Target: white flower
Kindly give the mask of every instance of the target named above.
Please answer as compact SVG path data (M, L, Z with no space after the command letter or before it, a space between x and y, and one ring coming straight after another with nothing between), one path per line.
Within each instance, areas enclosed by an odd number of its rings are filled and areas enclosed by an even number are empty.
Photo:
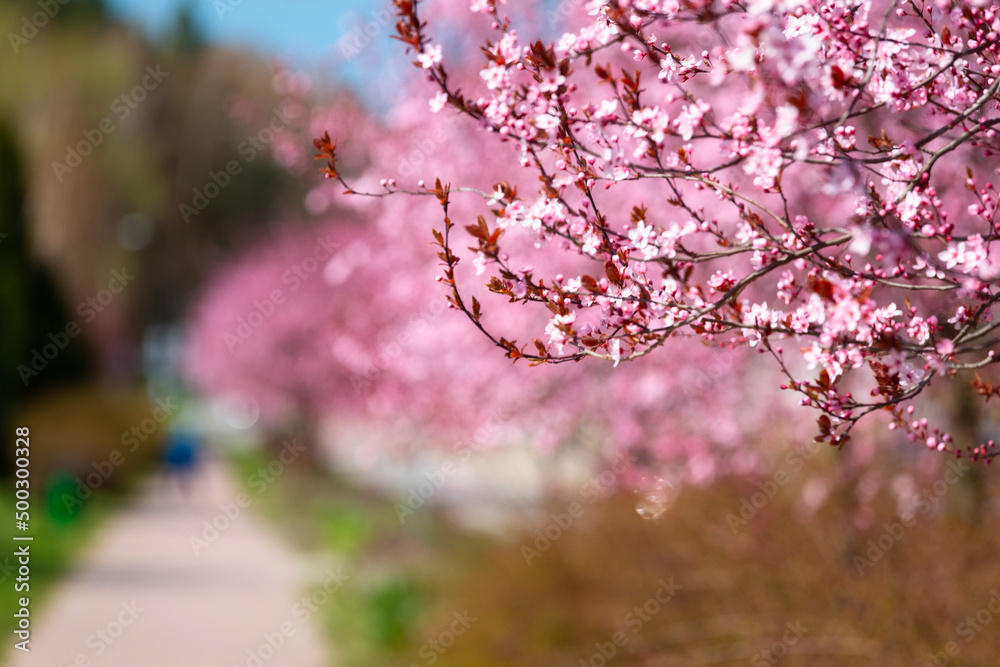
M448 100L447 94L442 91L436 94L429 102L430 111L434 113L440 112L444 107Z
M486 255L480 251L478 251L476 256L473 259L473 264L476 270L476 276L482 275L485 271Z
M439 45L428 45L422 53L417 56L418 61L424 69L429 69L442 61L442 47Z
M536 127L541 130L548 131L559 127L560 123L560 119L553 115L545 113L547 114L542 114L536 117Z

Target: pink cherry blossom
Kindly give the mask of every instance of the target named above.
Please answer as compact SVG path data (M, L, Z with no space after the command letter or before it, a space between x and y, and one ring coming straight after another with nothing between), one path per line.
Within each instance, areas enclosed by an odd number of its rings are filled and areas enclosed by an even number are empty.
M994 311L1000 300L996 176L1000 114L1000 11L994 4L965 0L934 4L811 0L579 3L563 34L550 43L539 38L530 19L508 16L496 2L474 1L464 30L487 44L471 73L467 56L438 60L432 48L436 27L454 14L429 1L397 3L399 39L412 51L435 96L477 128L494 168L474 176L429 163L421 172L427 187L394 190L394 197L421 197L439 207L436 243L442 262L440 280L471 327L510 357L545 366L604 359L619 373L633 361L648 364L692 338L718 349L751 346L771 361L803 404L819 412L819 438L840 446L865 416L884 412L906 436L954 454L990 460L1000 452L995 444L955 443L942 428L910 415L928 387L970 381L987 400L999 331ZM378 194L339 172L340 153L326 136L316 142L329 176L354 193ZM469 252L493 295L473 302L463 260ZM493 313L537 312L515 336Z

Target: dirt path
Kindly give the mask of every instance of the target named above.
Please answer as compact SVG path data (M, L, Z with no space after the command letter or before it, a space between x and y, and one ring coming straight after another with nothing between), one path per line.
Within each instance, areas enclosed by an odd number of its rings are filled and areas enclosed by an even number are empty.
M11 650L6 658L9 667L323 667L329 665L320 638L317 599L307 597L302 575L304 562L247 509L238 508L237 490L224 466L210 462L201 473L192 496L185 501L178 489L154 478L136 503L108 522L74 573L67 578L36 617L29 654ZM335 569L318 568L313 579L332 593L338 585ZM212 538L204 523L208 520L223 528L214 539L193 545L190 538Z

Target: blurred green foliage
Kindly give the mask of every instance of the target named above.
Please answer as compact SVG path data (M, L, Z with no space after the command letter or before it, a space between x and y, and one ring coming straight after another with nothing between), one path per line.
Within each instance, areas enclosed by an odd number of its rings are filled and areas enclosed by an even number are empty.
M370 530L363 513L347 508L334 506L329 508L321 508L317 510L319 514L318 520L324 532L323 542L338 553L349 554L356 554L362 549L371 537Z
M107 9L104 0L63 0L58 3L58 9L51 23L55 29L99 24L107 21ZM8 6L16 13L26 16L30 16L42 10L37 0L7 0Z
M115 21L99 0L76 0L59 6L58 13L0 60L0 118L6 118L23 166L19 190L23 204L26 253L51 270L61 301L76 305L105 287L111 270L125 267L138 277L112 304L98 336L96 325L82 332L102 373L136 373L122 364L134 363L141 333L148 325L177 322L186 314L187 304L217 260L276 220L300 209L305 186L273 161L267 150L249 161L238 147L267 123L282 98L272 89L273 66L251 53L208 46L195 27L189 11L182 11L160 42L152 43L135 29ZM186 220L180 209L233 159L240 162L243 170L197 216ZM33 0L0 3L0 34L21 34L25 18L40 10ZM136 248L123 237L123 220L138 215L149 222L150 239ZM150 69L164 73L162 80L140 91ZM68 172L74 152L85 156Z
M306 551L330 555L342 562L349 579L326 603L321 613L324 625L336 639L333 651L349 664L377 664L381 657L405 646L426 607L426 594L419 582L419 575L399 565L400 558L406 562L413 553L409 552L407 535L396 535L397 517L381 497L358 487L347 479L322 472L322 468L305 463L288 469L262 490L252 483L261 468L265 468L271 460L266 450L234 453L231 458L235 472L258 511L262 511L288 539Z
M58 388L39 395L19 409L15 416L17 426L30 426L32 443L31 464L32 479L37 491L55 474L64 473L81 480L90 488L107 489L124 486L132 476L145 470L160 456L162 431L168 425L152 419L153 407L141 389L111 389L94 384ZM139 430L142 439L131 434L141 425L146 426L150 431ZM121 455L112 457L113 451Z
M14 412L12 422L19 426L30 425L30 461L31 507L28 533L32 536L30 593L32 614L39 613L55 583L85 552L86 546L97 528L131 492L140 477L158 458L160 443L158 431L150 432L133 452L121 445L121 435L150 416L151 407L142 391L110 391L91 384L56 388L37 393ZM17 565L11 548L0 554L0 608L17 609L16 599L22 595L13 588ZM13 482L5 481L0 496L0 515L7 517L0 528L0 541L12 546L14 507ZM6 614L0 620L0 632L9 636L15 625L13 616ZM111 451L121 452L121 465L112 465ZM12 445L14 441L12 429L4 441ZM10 643L5 643L0 652L10 649Z
M368 612L370 637L372 642L382 650L397 650L404 646L408 634L417 621L422 608L422 596L418 585L411 577L399 576L380 582L364 595L364 606Z

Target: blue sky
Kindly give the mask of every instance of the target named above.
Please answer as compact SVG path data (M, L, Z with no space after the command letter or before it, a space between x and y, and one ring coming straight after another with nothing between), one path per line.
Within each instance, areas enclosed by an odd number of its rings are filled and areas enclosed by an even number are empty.
M178 10L186 5L193 8L196 22L203 35L213 42L223 42L252 47L268 56L280 56L301 64L318 64L325 61L342 59L337 44L353 30L373 20L376 11L382 12L383 18L392 5L387 0L376 2L361 0L106 0L107 6L118 16L141 26L151 35L157 35L173 26ZM381 30L383 40L390 28Z

